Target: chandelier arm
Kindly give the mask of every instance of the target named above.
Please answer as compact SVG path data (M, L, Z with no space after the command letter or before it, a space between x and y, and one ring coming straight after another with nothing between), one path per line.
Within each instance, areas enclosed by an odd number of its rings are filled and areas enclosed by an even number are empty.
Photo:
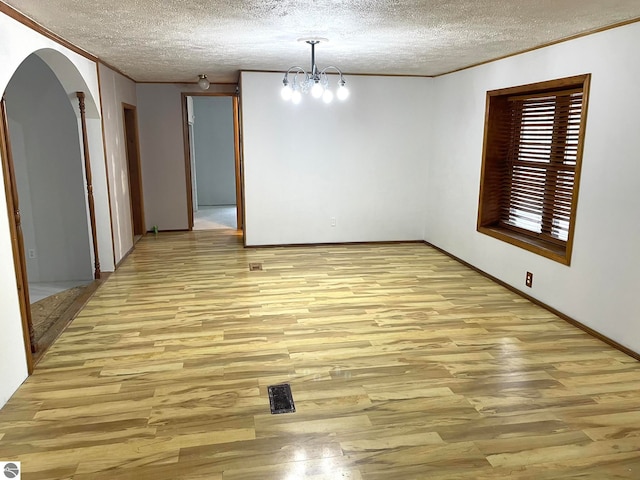
M338 67L332 65L325 67L320 73L320 75L325 75L326 77L326 71L329 69L333 69L337 71L340 76L340 80L341 82L345 82L344 77L342 72Z
M295 71L295 73L302 73L308 76L307 72L302 67L298 66L292 66L287 70L286 74L292 73L292 71Z
M291 73L295 73L296 77L299 74L303 74L305 78L305 81L308 81L310 77L309 75L302 67L298 66L293 66L289 68L285 74L283 80L283 82L286 86L288 83L288 75Z
M300 84L304 90L305 86L309 81L309 75L302 67L298 66L291 66L284 75L283 80L283 85L286 89L289 85L288 75L293 72L295 75L293 82L294 86L298 84L297 79L298 74L304 74L304 81L300 83Z

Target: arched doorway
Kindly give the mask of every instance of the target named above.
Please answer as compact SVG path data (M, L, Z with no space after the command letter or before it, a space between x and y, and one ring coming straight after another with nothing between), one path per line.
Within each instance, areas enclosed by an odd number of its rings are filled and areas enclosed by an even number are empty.
M14 213L12 235L16 273L20 293L28 361L31 370L34 355L37 360L69 321L68 296L61 293L73 289L75 297L100 274L92 193L88 143L85 117L87 110L97 117L95 101L86 98L86 84L77 70L65 56L53 50L42 50L27 57L14 73L3 94L2 155L8 204ZM33 312L39 300L46 303L49 310ZM63 304L52 302L50 293L65 298ZM79 90L70 92L75 86Z

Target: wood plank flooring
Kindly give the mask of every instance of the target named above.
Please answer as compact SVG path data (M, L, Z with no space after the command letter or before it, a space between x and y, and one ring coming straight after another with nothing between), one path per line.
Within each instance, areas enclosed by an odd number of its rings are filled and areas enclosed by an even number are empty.
M356 245L244 249L234 232L210 231L146 236L117 272L107 280L37 366L34 373L0 412L0 460L21 460L25 479L207 479L212 480L381 479L640 479L640 364L435 250L423 244ZM297 410L294 414L270 415L267 385L290 382ZM249 272L248 263L263 263L263 271Z

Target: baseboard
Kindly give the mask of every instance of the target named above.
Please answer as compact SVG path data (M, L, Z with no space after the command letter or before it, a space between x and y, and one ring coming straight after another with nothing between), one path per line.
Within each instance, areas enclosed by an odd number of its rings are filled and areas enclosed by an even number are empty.
M135 248L135 243L124 255L117 263L115 266L115 270L117 270L128 257L134 250Z
M545 309L572 325L578 328L627 355L639 361L640 361L640 354L628 348L563 313L518 289L495 277L439 247L436 246L426 241L423 242L427 245L442 253L491 280L535 304Z
M426 243L422 240L393 240L391 241L366 241L344 242L329 242L315 243L269 244L264 244L256 245L244 244L245 248L268 248L291 247L315 247L338 246L370 245L393 245L400 244L417 243L421 244Z

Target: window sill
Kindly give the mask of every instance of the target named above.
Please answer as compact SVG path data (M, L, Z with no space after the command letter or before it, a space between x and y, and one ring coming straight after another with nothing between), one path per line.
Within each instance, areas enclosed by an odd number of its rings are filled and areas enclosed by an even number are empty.
M503 227L495 226L481 226L476 229L479 232L534 253L565 265L570 265L570 254L566 246L559 245L540 239L531 237Z

